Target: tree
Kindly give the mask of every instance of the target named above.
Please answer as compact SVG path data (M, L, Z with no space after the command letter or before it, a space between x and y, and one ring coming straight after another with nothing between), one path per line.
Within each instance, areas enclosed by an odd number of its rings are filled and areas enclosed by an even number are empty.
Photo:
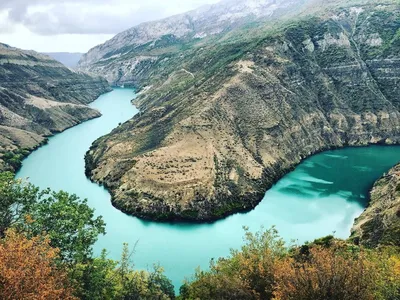
M163 274L164 270L158 265L154 265L152 271L133 271L133 263L131 262L131 258L134 253L135 246L132 251L129 251L129 247L127 243L124 243L123 249L119 266L116 271L118 277L119 277L122 293L122 299L126 300L157 299L161 300L166 299L174 299L175 297L174 287L169 279Z
M374 295L374 299L384 300L393 299L400 299L400 249L397 247L385 247L376 250L370 251L369 250L367 258L371 268L373 271L374 278L373 289Z
M133 252L130 252L127 244L124 244L121 261L117 262L106 258L106 252L104 249L101 256L83 264L77 264L72 274L74 285L78 287L76 295L81 299L94 300L110 299L121 300L143 300L147 299L156 300L167 300L175 298L174 288L170 280L163 274L163 270L159 266L155 266L153 271L137 271L133 269L133 265L130 262L130 258Z
M76 299L72 294L73 290L70 288L67 273L59 269L56 264L59 250L51 247L49 237L34 237L28 240L23 234L19 234L14 230L7 230L5 238L0 241L0 299L44 299L48 300L65 299Z
M2 173L0 176L0 237L4 235L5 231L10 227L14 227L25 232L31 237L37 236L43 233L48 234L52 246L60 250L59 257L63 262L73 263L86 260L91 257L92 251L92 245L96 242L98 235L105 233L105 224L101 217L94 217L94 210L89 207L86 200L81 200L75 195L70 195L65 192L51 192L49 189L41 191L36 187L19 179L14 179L12 173Z
M248 228L245 228L245 242L240 251L231 250L231 258L221 258L216 262L212 261L210 265L210 271L206 272L198 270L195 275L195 279L191 282L186 283L181 290L181 299L271 299L273 294L274 282L275 263L287 254L287 249L282 239L280 239L275 228L264 231L262 230L254 234L249 231Z
M74 294L80 299L157 299L164 300L175 298L174 288L170 280L164 275L161 267L155 266L153 271L135 271L130 261L133 252L129 252L128 244L125 244L120 263L106 258L105 250L99 258L92 258L92 245L96 242L98 235L105 233L105 225L101 217L95 217L94 210L89 207L86 200L81 200L75 195L71 195L63 191L53 192L48 189L41 192L37 187L22 180L14 179L12 173L2 173L0 177L0 242L7 246L3 250L0 265L0 288L5 296L0 298L9 299L13 293L20 299L73 299L71 291L63 287L67 282L67 273L69 279L74 285L75 289ZM41 285L33 287L35 280L39 283L46 278L48 285L43 285L42 290L38 291ZM14 265L7 255L7 251L13 252L11 256L17 261ZM34 259L30 262L26 261L30 255ZM59 276L59 281L55 280L52 276ZM55 291L50 291L51 286ZM22 233L17 236L16 232Z
M84 263L77 263L71 273L71 277L73 278L74 286L76 286L76 294L80 299L85 300L121 299L118 295L121 293L117 277L115 276L115 272L118 262L106 258L106 250L103 250L101 256L93 259Z
M305 254L296 253L278 262L275 275L276 285L274 294L276 299L286 300L331 299L346 299L350 300L365 299L399 299L400 291L399 256L395 253L388 253L379 249L367 250L351 246L341 241L337 241L328 247L312 245Z
M301 300L313 299L317 300L368 299L390 300L400 299L400 257L399 248L395 247L384 249L364 249L345 241L336 239L331 235L300 246L287 247L279 237L276 230L272 229L252 234L246 229L245 238L246 244L238 251L231 251L231 256L227 258L220 258L216 262L212 261L209 271L196 271L194 279L185 283L181 288L179 299L221 299L254 300L258 299Z
M148 273L148 285L150 293L150 297L153 295L158 297L153 299L173 299L175 298L175 294L174 287L170 279L163 274L164 270L161 266L157 265L154 265L154 267L152 271Z
M121 299L126 300L140 300L144 299L165 300L175 299L174 287L171 282L163 273L163 269L155 264L153 271L132 271L127 274L126 280L124 284L123 294Z
M60 257L63 262L72 263L81 262L89 259L92 254L92 246L97 240L99 234L105 234L105 224L102 218L94 216L94 210L87 205L87 200L81 200L75 195L70 195L64 191L56 192L51 192L48 190L40 195L39 200L33 205L28 213L31 221L25 222L19 227L32 236L40 234L44 232L49 235L51 241L51 245L60 249Z
M14 175L10 172L0 173L0 237L4 237L6 230L12 226L24 222L25 215L29 212L34 204L38 202L38 197L40 196L39 189L30 184L25 183L21 180L15 180Z

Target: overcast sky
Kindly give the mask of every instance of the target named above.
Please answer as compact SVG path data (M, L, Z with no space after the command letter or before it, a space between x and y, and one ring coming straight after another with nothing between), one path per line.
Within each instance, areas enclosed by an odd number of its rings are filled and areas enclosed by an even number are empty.
M0 0L0 41L18 48L35 50L41 52L86 52L91 48L111 38L116 34L142 22L154 20L180 13L196 8L205 4L212 4L220 0Z

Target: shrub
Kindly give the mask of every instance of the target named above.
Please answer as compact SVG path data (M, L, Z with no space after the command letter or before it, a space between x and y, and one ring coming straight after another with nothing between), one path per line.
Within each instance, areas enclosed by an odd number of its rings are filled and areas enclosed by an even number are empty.
M76 299L72 294L73 290L70 287L67 273L57 267L56 262L58 256L59 250L51 247L49 237L34 237L28 240L23 234L19 234L14 230L8 230L5 237L0 243L0 299L46 299L50 300L63 299Z
M246 230L245 238L246 243L240 251L232 251L230 258L220 259L210 264L210 271L203 271L197 270L192 281L186 282L180 289L180 299L252 299L309 300L330 299L335 300L382 299L400 299L400 257L398 248L392 248L368 250L330 236L316 240L305 245L292 247L285 246L274 228L266 231L253 234Z
M327 248L321 246L317 246L310 249L309 254L302 260L297 260L292 257L288 257L277 263L275 276L276 284L276 290L274 294L277 299L296 299L300 300L313 299L372 299L372 294L370 288L373 282L372 272L363 252L356 254L345 252L338 253L335 249Z
M275 228L265 231L261 231L254 234L249 231L248 228L245 228L245 240L246 244L242 247L241 251L231 250L231 257L227 259L220 258L215 264L212 260L209 272L203 272L199 270L196 272L194 280L185 284L182 289L181 299L271 299L273 292L274 284L275 262L287 254L287 250L282 239L280 239Z

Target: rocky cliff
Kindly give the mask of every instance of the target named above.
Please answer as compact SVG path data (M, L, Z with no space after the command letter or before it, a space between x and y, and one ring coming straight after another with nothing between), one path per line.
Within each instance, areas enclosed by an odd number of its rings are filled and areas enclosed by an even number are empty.
M254 208L262 198L267 188L306 157L328 148L375 143L398 143L400 139L400 108L398 84L400 72L400 15L398 1L332 1L321 10L313 6L294 20L260 24L239 28L215 40L190 45L178 52L160 58L139 76L138 85L142 90L136 102L143 112L96 142L86 156L87 173L94 181L104 184L112 192L114 205L125 212L144 218L159 220L214 220L238 211L244 211Z
M107 42L92 49L81 58L78 68L83 71L105 76L110 83L117 85L137 85L141 79L145 81L147 72L158 62L168 56L182 51L193 43L203 42L219 38L225 34L244 25L248 25L268 19L276 19L280 16L287 15L305 5L309 0L224 0L214 5L204 6L199 9L158 21L145 23L139 25L117 35Z
M101 94L109 90L108 84L104 79L92 77L74 72L47 56L31 51L24 51L0 43L0 170L8 169L13 170L18 169L22 158L39 145L46 141L46 137L54 133L62 131L83 121L100 116L99 112L90 108L86 105L97 98Z
M400 165L397 165L375 183L370 195L370 202L368 207L356 221L352 231L352 239L360 243L370 247L375 247L379 245L393 245L400 246Z

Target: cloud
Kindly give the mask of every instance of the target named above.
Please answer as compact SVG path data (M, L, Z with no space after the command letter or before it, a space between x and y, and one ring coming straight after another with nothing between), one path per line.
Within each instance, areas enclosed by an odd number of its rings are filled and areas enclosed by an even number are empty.
M135 25L151 19L157 19L165 16L162 10L156 7L152 8L144 7L114 7L110 5L95 7L89 10L89 7L78 4L72 5L60 5L54 6L48 10L44 11L39 11L31 14L27 14L24 20L23 24L36 33L44 35L67 34L115 34L131 27Z
M0 11L0 34L3 33L13 33L15 28L15 25L10 22L9 23L8 15L8 11Z
M40 52L78 52L83 53L97 45L105 42L113 37L113 35L107 34L62 34L47 36L35 34L31 32L23 26L18 25L14 29L13 33L0 33L0 42L2 42L18 48L29 50L34 50Z
M18 48L35 50L42 52L86 52L91 48L111 38L116 34L143 22L155 20L194 9L202 5L215 3L220 0L0 0L0 42L6 43Z
M166 1L152 0L110 0L66 0L62 1L56 0L1 0L0 5L0 16L6 12L7 13L6 22L8 25L8 30L17 25L23 25L34 33L41 35L74 34L115 34L120 32L140 23L165 17L192 9L204 4L212 3L216 3L218 0L170 0ZM2 32L5 31L3 27Z

